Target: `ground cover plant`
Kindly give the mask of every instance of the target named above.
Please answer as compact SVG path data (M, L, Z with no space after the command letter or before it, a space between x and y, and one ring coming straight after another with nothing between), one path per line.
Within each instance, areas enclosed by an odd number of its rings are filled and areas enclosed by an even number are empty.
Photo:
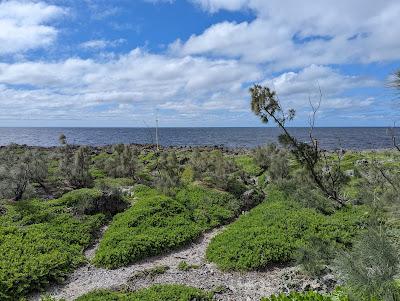
M324 295L314 292L310 291L308 292L293 292L287 295L286 294L274 295L267 298L262 298L261 301L348 301L347 297L341 296Z
M72 270L85 261L82 251L92 240L94 231L99 228L104 218L104 214L73 216L69 207L59 200L48 201L38 200L30 200L6 205L6 214L0 216L0 300L16 300L31 291L40 289L52 282L59 282Z
M341 210L330 216L326 216L311 208L304 208L299 203L289 199L287 195L276 189L271 189L268 194L268 200L254 208L247 214L243 215L226 229L212 240L207 250L207 259L217 264L223 270L252 270L264 268L272 263L285 263L294 259L298 249L307 245L308 240L315 238L334 244L338 247L342 247L350 245L357 232L364 227L363 218L365 207L354 207Z
M212 293L206 292L199 289L181 285L153 285L155 286L130 293L125 293L106 291L95 291L80 297L75 301L152 301L156 300L161 301L209 301L213 300Z
M94 259L96 265L111 268L116 268L150 256L157 255L184 245L195 239L204 231L232 219L237 213L239 207L236 199L227 193L198 186L191 186L183 189L173 198L162 194L156 190L139 184L134 190L135 202L133 206L124 212L116 215L101 241Z

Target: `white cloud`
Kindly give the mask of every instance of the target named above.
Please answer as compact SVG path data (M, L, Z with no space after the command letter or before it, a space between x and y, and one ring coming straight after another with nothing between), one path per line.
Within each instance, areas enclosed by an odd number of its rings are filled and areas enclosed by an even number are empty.
M241 9L247 4L250 2L247 0L190 0L193 2L199 5L205 10L209 11L212 13L214 13L222 9L229 10L233 11Z
M310 0L300 1L288 0L284 1L272 0L268 1L256 0L241 1L205 0L193 0L212 13L220 9L238 10L243 8L255 11L256 17L253 21L240 23L224 22L212 25L201 34L191 36L188 40L183 42L178 40L170 45L172 53L184 55L206 55L223 56L241 59L248 62L261 63L268 63L271 69L276 71L307 66L313 64L366 63L400 59L400 26L398 26L398 17L400 13L400 2L395 0L373 1L356 0L352 1L342 0L314 2Z
M0 3L0 54L10 54L18 52L22 52L33 49L46 46L52 43L56 38L58 32L56 28L48 25L49 22L65 14L65 10L57 6L45 4L44 2L22 1L4 1Z
M81 47L87 49L94 49L92 50L98 49L102 49L110 47L111 48L116 47L126 42L126 40L121 38L122 39L113 40L111 41L102 39L90 40L80 44Z
M212 60L190 57L176 58L148 53L139 49L135 49L128 54L104 61L73 59L56 62L44 62L0 63L0 84L7 88L5 92L0 94L0 102L8 108L16 103L22 108L38 107L42 109L40 114L53 116L54 111L45 111L45 107L54 107L61 111L69 110L71 116L77 115L81 116L82 112L106 104L125 104L132 105L136 112L149 112L157 106L168 109L168 101L183 104L191 103L205 110L217 109L222 106L227 112L238 109L237 100L246 101L239 97L246 89L245 82L261 79L261 73L257 66L242 63L232 60ZM19 89L20 85L30 87L27 89ZM24 115L24 109L19 109L19 114Z

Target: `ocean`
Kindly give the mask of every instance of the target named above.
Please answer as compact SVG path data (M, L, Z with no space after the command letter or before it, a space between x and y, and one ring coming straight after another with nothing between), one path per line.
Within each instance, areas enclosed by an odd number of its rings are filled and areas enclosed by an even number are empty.
M65 134L69 144L89 145L97 146L120 143L128 143L142 144L155 143L155 128L150 128L0 128L0 145L6 145L11 143L24 144L34 146L58 146L58 138L61 133ZM215 128L207 127L200 128L158 128L160 145L167 146L208 146L221 145L231 148L240 147L254 147L268 143L277 142L277 138L281 132L278 128L266 127L219 127ZM330 150L339 148L359 150L372 149L383 149L392 147L391 140L387 128L379 127L333 127L329 128L315 128L314 133L320 142L321 147ZM308 128L298 128L288 128L292 134L302 141L308 141Z

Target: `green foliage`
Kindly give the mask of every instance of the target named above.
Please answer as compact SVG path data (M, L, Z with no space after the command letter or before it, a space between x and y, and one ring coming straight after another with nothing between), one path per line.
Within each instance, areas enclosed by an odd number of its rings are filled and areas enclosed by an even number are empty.
M249 155L240 155L234 157L234 160L237 166L248 174L252 176L257 176L261 174L262 172L262 168L261 168L255 163L253 158Z
M194 172L193 168L189 165L186 165L184 169L181 176L181 182L186 185L187 185L191 184L194 180Z
M145 278L153 278L159 275L166 273L169 269L169 267L164 265L160 265L162 266L156 266L152 268L141 271L135 272L129 279L130 281L134 281L138 279Z
M33 290L37 290L46 286L52 281L61 281L71 271L85 260L82 251L84 247L88 246L92 239L92 233L99 227L103 220L103 215L85 216L78 219L72 216L68 207L58 200L51 201L34 200L30 201L22 201L8 206L6 214L0 217L0 300L16 300Z
M257 147L253 153L253 157L254 163L258 165L262 170L267 170L271 180L275 181L289 177L289 156L288 152L283 149L278 148L275 144L270 144L264 147Z
M76 301L157 301L205 301L209 301L213 300L212 293L208 293L196 288L194 288L182 285L154 285L154 286L131 293L123 293L107 291L95 291L78 298Z
M89 187L93 185L93 180L90 171L90 165L91 161L90 154L90 150L88 147L84 146L79 147L77 151L74 152L73 148L69 144L64 144L62 151L62 157L60 161L60 169L61 173L71 186L75 188L80 188Z
M163 193L167 195L173 196L176 192L180 185L180 173L181 173L179 164L177 158L176 154L173 150L172 152L165 152L161 153L157 167L158 173L156 184L157 188Z
M89 215L100 213L110 216L114 215L119 212L123 211L128 205L124 200L120 192L117 188L111 187L111 188L102 185L101 190L96 188L91 189L85 188L74 190L65 194L59 199L61 203L69 207L73 207L73 211L75 214L82 215L84 214Z
M104 168L108 175L115 178L132 178L137 179L140 172L140 168L138 158L138 150L128 145L116 145L114 148L114 153L104 163Z
M279 263L291 261L295 258L296 250L304 246L311 237L317 237L331 242L339 247L349 245L359 229L363 227L362 217L364 209L356 207L342 210L331 216L324 216L313 209L301 207L297 202L289 199L281 191L271 190L268 195L269 199L252 210L227 227L225 231L215 237L211 242L207 250L207 259L215 263L224 270L251 270L263 268L272 263Z
M220 192L199 187L190 187L179 192L175 200L145 186L137 186L134 193L137 200L131 208L116 216L102 239L94 260L94 264L111 268L116 268L147 257L160 254L169 250L175 249L196 239L202 232L230 219L236 214L237 205L233 197L226 193Z
M277 296L274 295L268 298L262 298L261 301L337 301L328 295L322 295L318 293L310 291L311 292L306 292L302 293L298 292L293 292L288 295L282 294L281 294ZM339 301L347 301L344 299L339 299L341 300L336 300Z
M188 264L186 261L181 261L178 265L178 269L182 271L188 271L192 269L196 269L200 267L197 265Z
M371 226L360 238L355 244L353 248L350 252L342 252L338 258L338 265L339 271L347 287L350 294L351 300L358 300L375 301L379 300L390 301L396 301L400 299L400 289L396 283L395 278L399 270L399 265L398 252L392 245L383 227L379 226Z
M0 164L0 198L9 198L18 201L25 197L29 193L33 194L35 189L34 184L37 184L46 189L45 182L48 176L48 166L44 154L38 151L26 150L17 146L9 146L1 151Z

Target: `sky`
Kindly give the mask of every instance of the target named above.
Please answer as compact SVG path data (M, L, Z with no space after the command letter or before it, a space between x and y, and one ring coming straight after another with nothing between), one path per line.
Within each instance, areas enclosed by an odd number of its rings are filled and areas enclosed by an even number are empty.
M0 126L153 127L157 116L161 127L234 126L261 126L261 122L251 113L249 89L254 84L266 85L276 91L284 108L295 108L297 115L291 126L305 126L309 125L310 103L318 102L320 89L323 97L316 121L316 126L389 126L400 119L399 95L387 85L391 76L400 66L400 0L328 0L324 1L302 0L52 0L34 1L0 0Z

